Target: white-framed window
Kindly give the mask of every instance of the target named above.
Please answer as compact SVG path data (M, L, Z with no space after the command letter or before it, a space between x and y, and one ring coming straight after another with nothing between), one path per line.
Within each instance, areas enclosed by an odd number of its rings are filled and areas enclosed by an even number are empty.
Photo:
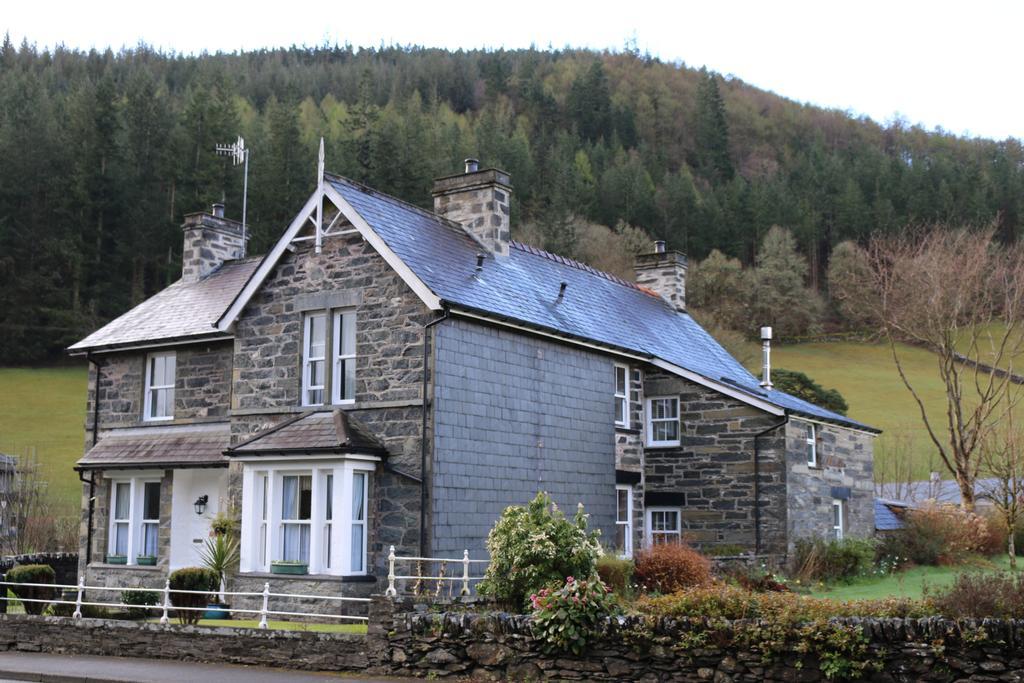
M629 383L628 379L629 369L626 365L614 364L614 373L615 389L614 394L616 414L615 415L615 422L616 426L629 428Z
M812 423L806 423L805 428L806 453L808 466L813 467L818 467L817 453L816 426Z
M111 486L108 555L125 557L128 565L137 565L139 556L159 557L160 500L161 486L158 474L134 476L126 475L111 478Z
M652 507L647 509L647 538L649 544L654 545L669 543L678 543L681 539L681 530L680 509L672 507Z
M834 499L832 502L832 510L833 516L832 525L833 535L836 540L842 540L844 537L844 501L840 499Z
M335 311L333 319L333 354L334 358L332 382L332 403L337 404L350 403L354 402L355 394L356 360L356 315L354 311Z
M678 446L680 442L679 397L674 395L664 397L651 397L646 400L647 445L656 447L673 446Z
M304 322L303 347L303 374L302 405L309 406L323 405L324 401L324 395L326 384L327 319L325 312L306 314Z
M369 479L374 467L374 460L354 459L277 462L254 461L243 464L241 572L268 572L274 560L306 563L309 574L356 575L367 573L367 554Z
M174 397L176 366L176 356L174 351L149 354L146 359L144 396L143 419L149 421L171 420L174 416Z
M633 487L629 485L616 485L616 552L620 557L631 558L633 553Z

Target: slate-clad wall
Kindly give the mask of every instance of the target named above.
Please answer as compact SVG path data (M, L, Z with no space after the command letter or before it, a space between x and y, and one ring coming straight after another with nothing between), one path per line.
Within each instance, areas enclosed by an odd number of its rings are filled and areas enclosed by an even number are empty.
M750 551L755 549L754 465L754 436L780 422L781 418L758 410L730 397L681 378L653 369L646 374L644 390L647 396L680 395L681 443L677 448L645 448L645 489L649 505L652 493L686 494L681 513L682 530L698 545L706 547L718 544L739 545ZM761 553L784 553L786 525L786 492L783 431L782 427L759 438L760 507Z
M602 355L456 318L436 327L435 446L432 510L434 556L460 557L464 547L476 558L486 557L484 543L488 532L505 506L529 502L539 490L547 490L568 515L574 514L577 502L584 502L592 528L601 528L604 543L614 543L615 485L614 377L612 360Z
M845 499L845 533L847 537L868 537L874 534L873 437L869 434L836 426L817 425L817 468L807 465L806 423L794 417L786 428L788 477L787 484L789 519L789 544L791 548L797 539L813 536L831 536L833 532L833 498Z
M329 308L354 308L356 313L357 353L355 404L344 407L387 446L391 466L415 476L419 471L422 422L422 350L423 326L435 316L371 246L358 236L326 238L321 254L316 254L311 242L297 243L295 253L286 253L238 319L234 351L234 391L232 411L232 434L235 442L308 409L301 406L301 356L304 312ZM419 486L415 482L379 468L371 480L369 562L381 572L389 544L397 545L400 554L417 554L419 530ZM240 505L241 479L239 465L232 465L229 477L229 497Z
M143 422L145 351L118 352L99 355L95 358L100 364L99 403L99 421L101 436L105 429L151 425L163 426L226 417L230 408L233 343L229 341L176 347L175 421ZM85 427L86 451L92 443L93 402L96 373L94 365L90 363L88 383Z

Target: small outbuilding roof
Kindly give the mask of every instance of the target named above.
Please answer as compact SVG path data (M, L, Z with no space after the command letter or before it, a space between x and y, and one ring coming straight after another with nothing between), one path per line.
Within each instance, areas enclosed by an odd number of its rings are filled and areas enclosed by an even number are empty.
M905 501L890 500L876 497L874 500L874 508L875 528L879 531L891 531L903 528L903 523L899 515L899 513L912 507L912 505Z
M230 426L226 423L211 426L146 428L126 430L124 435L112 434L102 438L76 464L76 469L135 469L155 467L173 468L224 467L229 463L222 453L230 446Z
M361 422L343 410L336 409L332 411L305 412L284 421L227 450L228 456L306 453L356 453L386 456L386 448Z
M71 353L108 350L136 345L151 345L163 342L201 341L216 337L230 338L214 328L214 324L244 285L259 262L258 258L227 262L203 279L192 282L177 281L68 348Z

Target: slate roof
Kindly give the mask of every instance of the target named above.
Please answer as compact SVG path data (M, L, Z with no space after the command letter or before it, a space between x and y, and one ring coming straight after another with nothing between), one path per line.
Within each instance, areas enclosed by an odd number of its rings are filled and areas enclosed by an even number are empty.
M903 522L896 512L898 510L905 510L913 506L904 501L897 501L879 498L874 498L874 510L875 528L879 531L891 531L903 528Z
M17 461L16 461L15 457L0 453L0 473L12 471L16 468Z
M187 283L179 280L68 348L71 353L109 349L140 344L145 344L222 336L213 328L214 324L242 288L259 263L259 258L227 262L201 280Z
M313 452L387 454L384 445L357 419L340 409L329 411L308 411L280 423L229 449L227 455L263 455L271 453L308 453Z
M75 466L79 469L170 467L188 468L193 467L227 466L228 462L222 453L230 446L230 427L226 423L212 428L189 428L181 427L161 428L158 432L154 430L133 430L125 435L112 434L104 437L81 458Z
M679 312L653 292L584 265L513 241L508 257L487 256L480 272L476 272L477 254L486 251L457 224L342 177L327 174L326 179L415 274L449 306L477 312L663 360L782 408L788 412L875 432L872 427L776 390L764 391L757 380L689 315ZM557 298L562 282L568 285L562 301Z

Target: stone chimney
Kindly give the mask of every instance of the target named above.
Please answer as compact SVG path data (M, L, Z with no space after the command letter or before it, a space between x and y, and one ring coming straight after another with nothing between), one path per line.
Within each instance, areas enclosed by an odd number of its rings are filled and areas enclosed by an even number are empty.
M653 253L638 255L634 266L637 284L654 291L660 295L678 311L686 311L686 290L687 256L677 250L666 250L665 241L655 241L655 249Z
M481 241L490 252L497 256L505 256L509 254L511 181L508 173L495 169L479 170L478 160L466 159L465 173L436 179L433 190L434 212L461 224Z
M210 213L200 212L186 214L183 227L182 282L195 282L209 274L226 261L243 257L245 252L244 243L248 241L248 236L243 238L242 223L224 217L224 204L214 204Z

